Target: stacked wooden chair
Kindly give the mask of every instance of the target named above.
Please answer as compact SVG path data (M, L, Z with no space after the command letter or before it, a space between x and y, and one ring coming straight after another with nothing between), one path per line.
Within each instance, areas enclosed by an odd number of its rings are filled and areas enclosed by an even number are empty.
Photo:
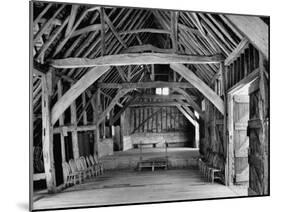
M91 162L92 165L96 167L98 175L99 175L103 174L104 170L103 165L98 159L96 155L92 156L91 154L89 157L89 158Z
M69 164L70 163L64 162L62 163L64 178L64 183L65 181L64 187L67 187L71 185L75 185L77 182L77 180L80 184L82 181L80 173L76 172L72 172L72 170Z
M84 180L103 174L104 170L103 168L103 164L100 162L96 156L96 154L95 156L90 155L85 158L86 157L82 156L78 159L74 160L75 159L70 159L68 163L63 161L62 165L64 178L64 187L66 187L77 184L81 184Z
M221 169L211 166L213 165L207 162L208 160L205 161L201 158L199 158L198 163L199 170L209 182L214 183L215 180L217 179L221 180L221 173L222 173ZM214 156L213 160L215 160L217 156ZM209 155L208 155L209 157L211 156Z

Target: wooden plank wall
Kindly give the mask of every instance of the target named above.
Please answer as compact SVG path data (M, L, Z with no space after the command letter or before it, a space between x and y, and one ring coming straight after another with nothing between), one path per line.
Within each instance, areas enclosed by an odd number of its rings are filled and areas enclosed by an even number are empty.
M226 70L226 77L227 81L226 86L227 90L228 90L234 86L240 81L247 76L257 68L259 67L259 53L257 49L251 44L248 44L248 47L244 49L242 53L230 64Z
M178 131L185 131L189 123L179 110L175 107L168 106L170 107L134 107L130 109L131 116L130 117L130 127L131 125L130 133L152 132L155 133L169 132Z

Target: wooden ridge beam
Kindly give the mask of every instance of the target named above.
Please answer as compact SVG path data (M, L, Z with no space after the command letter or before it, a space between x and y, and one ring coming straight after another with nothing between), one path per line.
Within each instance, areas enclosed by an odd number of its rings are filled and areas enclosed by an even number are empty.
M51 116L51 121L52 125L54 125L58 119L59 117L70 105L79 95L91 85L102 75L107 72L110 68L109 66L105 66L101 67L97 67L93 68L90 70L72 86L55 104L52 109Z
M165 49L159 48L150 44L146 44L144 45L140 45L128 47L128 48L123 50L122 53L136 53L148 51L158 53L173 53L173 49Z
M138 29L123 31L119 32L120 35L130 34L141 33L150 33L165 34L170 34L170 31L162 29L144 28L146 29Z
M131 82L123 83L97 83L97 85L99 88L103 88L120 89L127 89L132 88L130 89L143 88L161 88L166 87L173 88L177 87L186 88L194 88L190 83L186 82L172 82L158 81L155 81L151 82L143 82L129 83Z
M146 102L141 101L137 102L133 102L129 107L154 107L171 106L182 106L180 105L191 106L187 103L180 103L176 101L170 101L154 102Z
M92 59L84 58L76 58L56 59L52 60L50 64L56 68L81 68L97 66L119 66L131 65L154 64L169 64L173 63L196 64L207 64L218 63L224 60L224 58L221 54L213 55L182 55L174 54L152 53L134 53L130 54L109 55L96 58Z
M162 95L148 94L144 94L143 93L142 98L157 99L162 99L169 100L173 99L178 100L184 100L187 98L184 95L180 94L176 94ZM191 99L195 100L198 98L194 96L190 96L190 98L193 98Z
M175 71L181 75L196 88L207 98L208 98L223 115L224 113L224 103L222 99L207 85L188 68L181 64L171 64L170 67Z
M268 60L268 56L269 52L268 53L269 43L269 29L266 23L263 22L259 17L240 15L225 15L228 20L255 46L259 51L261 51L265 58Z

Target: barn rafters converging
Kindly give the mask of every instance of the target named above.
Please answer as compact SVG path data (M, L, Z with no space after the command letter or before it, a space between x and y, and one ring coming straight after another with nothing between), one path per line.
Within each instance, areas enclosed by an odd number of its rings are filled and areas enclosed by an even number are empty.
M43 155L44 167L38 163L37 171L45 173L39 176L46 180L48 191L55 192L60 189L56 180L56 168L53 151L54 135L60 135L61 162L67 162L69 158L77 159L83 155L79 146L79 133L91 131L94 142L91 151L99 157L99 140L113 134L113 127L119 125L122 139L141 131L147 132L158 133L157 123L169 131L168 117L175 119L174 113L180 113L195 130L194 147L200 148L199 152L204 159L222 172L222 181L227 185L232 184L235 173L231 164L236 156L228 152L233 152L233 138L236 128L232 128L236 116L229 113L234 111L232 101L237 104L241 99L234 96L242 93L241 89L256 84L260 90L260 97L263 102L263 115L259 118L265 131L267 116L267 82L269 73L268 62L268 31L269 23L266 17L243 16L224 14L154 9L116 7L106 6L51 3L37 1L32 4L33 17L32 21L33 35L32 49L33 63L33 138L34 147L41 147ZM122 126L128 110L130 115L128 129ZM71 147L67 146L66 137L71 137ZM177 111L169 114L170 107ZM160 123L157 115L161 114ZM154 118L157 122L154 128ZM138 112L141 107L143 112ZM68 148L73 149L68 153Z

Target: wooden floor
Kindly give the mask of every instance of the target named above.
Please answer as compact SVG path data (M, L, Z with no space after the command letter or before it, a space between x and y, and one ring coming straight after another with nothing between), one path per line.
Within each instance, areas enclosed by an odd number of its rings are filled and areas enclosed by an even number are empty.
M34 209L57 208L61 208L75 206L93 206L119 204L134 203L139 203L176 200L187 200L223 197L246 196L246 189L232 189L218 183L211 184L206 182L197 169L179 169L177 170L156 170L155 172L147 171L143 171L141 172L129 170L115 171L107 171L103 175L88 181L82 184L71 187L58 194L50 195L43 192L34 194Z

